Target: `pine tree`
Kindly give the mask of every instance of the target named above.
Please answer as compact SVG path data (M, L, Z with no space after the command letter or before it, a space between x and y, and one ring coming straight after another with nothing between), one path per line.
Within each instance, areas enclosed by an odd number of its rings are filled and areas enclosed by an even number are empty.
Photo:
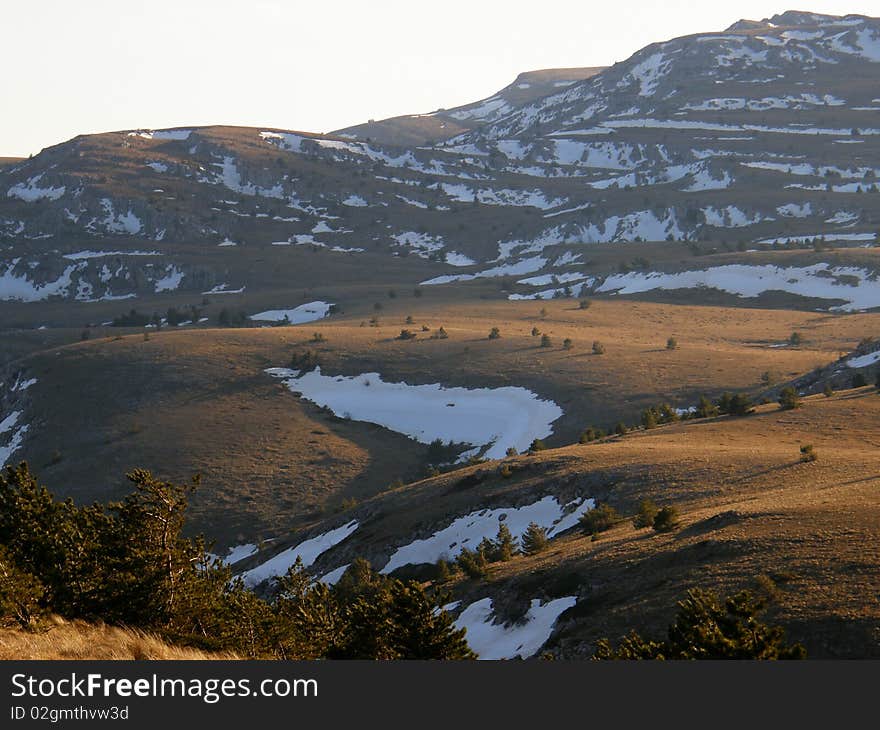
M799 396L796 390L792 386L787 386L781 390L778 401L782 410L786 410L798 408L801 405Z
M637 529L641 529L654 526L653 525L659 509L655 503L649 499L645 499L640 502L638 511L633 519L633 526Z
M545 528L541 527L536 522L531 522L522 536L521 539L522 552L526 555L534 555L544 550L548 545L548 540Z
M513 536L506 524L503 522L499 524L499 528L495 538L495 547L494 560L505 562L510 560L514 556L518 550L517 541Z
M655 516L653 523L653 529L658 532L665 532L673 530L678 524L678 510L673 506L669 505L659 509Z
M764 600L744 591L721 600L712 592L695 589L688 592L683 600L679 602L675 622L668 628L666 640L660 641L644 638L634 631L623 639L616 649L605 639L599 641L593 659L652 659L657 660L740 659L765 660L806 659L806 651L801 644L787 644L782 627L768 625L758 620L766 605Z

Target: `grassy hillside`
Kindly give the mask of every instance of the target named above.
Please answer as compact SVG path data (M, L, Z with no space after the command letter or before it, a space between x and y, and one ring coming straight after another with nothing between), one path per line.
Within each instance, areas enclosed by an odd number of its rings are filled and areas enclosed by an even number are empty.
M776 404L760 406L752 416L691 421L582 446L575 446L504 460L513 474L505 478L494 461L413 484L368 502L347 516L360 518L363 526L350 538L321 559L316 568L318 575L359 555L368 555L380 569L392 549L449 524L450 519L484 507L523 504L549 493L566 500L576 495L590 496L630 517L643 498L678 508L681 524L668 534L635 529L627 518L594 540L575 529L552 541L546 552L491 565L486 580L467 580L460 574L443 585L465 604L492 595L499 621L522 615L531 599L577 595L577 605L562 615L546 649L563 658L589 657L600 637L618 638L633 628L651 635L662 635L685 591L698 586L724 594L748 588L771 597L771 617L807 647L810 657L880 657L880 610L874 597L880 589L877 571L880 504L876 498L880 461L876 425L880 412L880 398L873 387L810 398L797 410L781 412ZM813 463L800 462L800 446L811 443L819 457ZM400 570L427 578L432 572L414 567Z
M67 621L55 616L47 626L28 631L11 628L0 628L0 660L203 660L234 659L238 657L228 653L210 653L187 647L175 647L148 633L142 631L80 621Z

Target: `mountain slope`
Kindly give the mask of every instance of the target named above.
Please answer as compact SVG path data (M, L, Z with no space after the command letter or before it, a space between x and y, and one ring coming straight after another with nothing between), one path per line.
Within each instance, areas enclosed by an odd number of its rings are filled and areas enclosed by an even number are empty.
M331 133L335 136L349 137L385 145L408 146L431 146L486 123L502 118L517 108L535 100L557 92L559 88L568 86L603 71L603 67L548 69L520 73L512 84L486 99L451 109L443 109L427 114L401 116L341 129Z
M82 137L46 150L34 158L0 170L0 297L21 300L60 296L83 301L171 290L204 291L223 281L223 268L208 262L198 271L184 269L176 249L202 252L227 244L226 259L253 258L249 246L285 245L323 247L339 255L360 256L365 251L446 262L450 268L500 260L506 269L491 265L463 270L471 277L527 273L561 276L570 270L551 263L568 252L596 242L684 241L697 251L773 250L775 246L859 247L875 244L880 214L876 161L880 142L875 81L880 55L880 20L858 16L836 17L790 12L765 22L740 24L722 33L705 33L651 45L625 61L537 100L511 96L522 81L495 98L451 112L481 122L472 129L433 146L393 147L366 141L275 130L214 127L157 131L140 130ZM127 255L117 266L82 253L101 248ZM581 276L576 290L599 291L603 278ZM872 277L872 269L839 274ZM132 252L157 252L154 257L131 258Z

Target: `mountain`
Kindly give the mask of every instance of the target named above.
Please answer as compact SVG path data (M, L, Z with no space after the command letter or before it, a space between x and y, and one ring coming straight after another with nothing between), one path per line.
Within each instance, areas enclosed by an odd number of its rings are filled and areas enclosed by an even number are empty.
M257 592L298 556L314 577L332 584L358 556L382 571L440 584L481 656L587 658L601 636L619 637L632 628L659 635L688 588L754 589L774 599L771 616L815 657L879 656L880 612L865 596L876 594L880 512L876 498L880 283L880 194L878 186L880 19L791 12L651 45L611 68L533 71L490 98L457 109L375 122L327 135L277 129L210 126L81 136L0 168L0 465L24 459L53 492L82 504L120 499L131 489L124 474L140 466L181 485L200 473L188 520ZM533 521L549 530L548 550L488 565L482 577L446 573L438 564L507 526L518 538ZM636 529L630 519L645 497L678 510L681 522L671 533ZM623 517L600 536L583 534L578 519L604 503ZM712 412L735 395L756 405L743 417ZM780 406L784 387L794 387L795 409Z
M698 252L771 249L774 244L856 246L874 244L880 215L876 162L880 135L875 79L880 59L880 20L788 12L765 21L740 23L723 32L698 34L648 46L621 63L556 89L556 71L534 89L520 90L521 81L483 102L446 113L471 129L430 145L395 146L355 139L275 130L215 127L153 131L142 130L78 137L0 172L0 241L4 241L3 298L59 296L84 299L138 295L171 287L203 291L222 281L223 269L207 259L197 272L175 250L204 251L226 243L246 247L280 243L324 247L341 254L410 255L458 266L496 261L504 265L464 270L470 275L521 274L568 275L568 269L546 265L572 248L599 242L686 241ZM126 257L113 272L94 258L72 258L100 241L104 247L160 252L159 259Z
M384 145L407 146L432 146L486 123L500 119L523 105L554 93L579 81L593 76L602 71L604 67L588 67L538 70L519 74L512 84L486 99L451 109L441 109L428 114L406 115L345 128L331 134L335 136L358 139Z

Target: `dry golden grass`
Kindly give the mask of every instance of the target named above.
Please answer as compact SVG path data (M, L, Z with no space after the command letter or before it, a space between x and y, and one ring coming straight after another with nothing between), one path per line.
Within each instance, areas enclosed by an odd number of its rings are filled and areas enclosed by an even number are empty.
M47 626L31 632L12 628L0 629L0 660L191 660L238 659L232 653L210 653L191 648L172 646L154 635L141 631L79 621L66 621L58 617L52 617Z
M29 416L41 424L40 438L29 441L22 453L51 488L84 501L120 497L128 488L122 475L136 465L184 481L196 470L203 475L203 486L194 501L195 525L223 545L283 534L319 519L348 500L366 500L396 480L413 481L425 475L425 447L377 426L339 419L296 397L262 371L268 367L288 365L294 352L317 349L326 373L380 372L386 380L478 387L520 385L556 402L565 410L546 443L553 448L573 443L588 424L610 429L617 421L637 422L640 409L664 400L681 407L694 404L702 392L714 396L725 390L760 391L764 372L780 383L833 360L878 329L878 314L842 316L804 312L598 300L586 311L571 300L540 302L475 301L457 292L428 292L421 298L383 295L378 327L360 326L374 314L373 298L362 298L328 320L295 327L157 332L145 342L141 334L101 338L46 351L27 360L28 372L40 382L30 392ZM769 346L786 341L794 329L802 333L806 342L799 348ZM447 340L430 340L420 325L436 330L441 324L450 335ZM532 326L553 336L553 348L541 348ZM404 327L418 331L418 340L403 342L395 338ZM607 354L596 357L589 352L594 339L604 343ZM680 345L674 352L665 349L667 337L675 335ZM486 339L494 325L502 330L499 341ZM309 341L317 330L327 339L318 345ZM572 338L574 349L562 350L563 338Z

